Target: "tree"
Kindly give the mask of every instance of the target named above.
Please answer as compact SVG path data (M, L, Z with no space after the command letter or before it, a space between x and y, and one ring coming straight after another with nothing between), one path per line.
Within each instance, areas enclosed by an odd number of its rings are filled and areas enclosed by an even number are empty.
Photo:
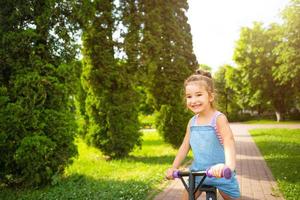
M277 61L279 67L274 70L274 77L280 84L284 84L289 85L289 90L294 91L292 96L289 97L295 101L292 105L298 106L298 110L300 110L300 98L299 100L300 92L300 32L300 5L299 7L300 1L298 0L292 0L288 6L285 9L282 14L284 22L282 28L281 42L274 50L278 56Z
M241 31L240 38L237 43L234 54L234 61L238 64L241 71L243 84L246 85L247 91L247 95L249 98L249 105L260 108L268 103L272 106L276 113L277 121L280 121L289 107L289 97L291 93L287 84L281 84L274 79L273 72L278 66L276 61L277 55L273 51L279 43L280 28L276 24L272 24L269 28L265 29L260 23L254 23L253 28L243 28Z
M128 79L133 81L133 84L142 82L140 77L143 73L143 71L140 62L140 54L141 36L140 31L141 33L141 19L140 4L138 0L120 0L120 4L119 8L120 14L119 20L119 24L122 24L122 31L121 38L124 38L124 42L120 44L123 48L123 52L127 56L122 60L125 60L127 67L126 67L128 75L132 76Z
M205 71L210 71L208 72L212 73L212 68L209 66L205 64L199 64L199 69L201 69Z
M277 79L284 83L288 82L292 84L291 87L295 87L299 86L300 68L300 5L299 7L300 1L298 0L292 0L290 4L285 9L282 14L284 22L282 29L283 31L282 35L281 42L276 49L276 53L278 54L278 63L280 64L275 73Z
M83 42L83 72L82 76L83 80L83 87L87 94L85 104L88 117L88 131L85 138L88 143L100 149L104 154L114 158L118 158L126 156L131 152L136 145L140 145L141 137L139 130L136 101L137 103L137 96L130 80L131 76L126 73L131 70L128 64L119 61L114 57L115 53L116 43L113 39L113 34L115 30L116 15L114 13L116 9L112 1L104 0L97 0L85 6L91 8L85 11L89 12L88 17L83 24L84 29L82 38Z
M194 72L198 65L192 49L192 41L189 24L187 22L187 18L185 14L188 7L187 1L182 0L180 1L142 1L143 25L142 55L141 60L147 68L148 82L148 87L150 92L153 97L156 110L160 111L160 115L157 120L157 126L159 131L163 136L165 140L175 146L179 146L184 135L187 121L190 116L184 108L183 101L183 83L185 79Z
M241 109L241 108L238 103L239 103L239 90L235 89L238 84L238 80L237 78L238 72L236 69L229 65L224 65L223 67L222 65L214 75L216 94L216 100L218 108L222 111L226 113L226 117L227 115L230 120L236 120L238 117L238 113Z
M72 18L72 1L59 1L49 0L20 2L2 0L0 6L0 95L0 179L7 184L41 185L51 182L52 178L61 173L66 166L72 162L71 158L77 154L74 139L76 129L73 108L70 98L74 93L72 86L74 81L74 61L77 47L75 42L74 33L77 27Z

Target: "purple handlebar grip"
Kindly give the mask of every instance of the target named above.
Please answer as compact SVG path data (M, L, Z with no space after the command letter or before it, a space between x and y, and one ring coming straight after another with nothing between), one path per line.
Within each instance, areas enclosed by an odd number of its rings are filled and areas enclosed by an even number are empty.
M173 172L173 178L179 178L179 173L178 175L179 171L177 170Z
M221 177L224 177L226 179L230 179L232 175L232 172L230 168L226 167L222 170ZM209 167L206 171L206 175L210 178L214 176L212 175Z

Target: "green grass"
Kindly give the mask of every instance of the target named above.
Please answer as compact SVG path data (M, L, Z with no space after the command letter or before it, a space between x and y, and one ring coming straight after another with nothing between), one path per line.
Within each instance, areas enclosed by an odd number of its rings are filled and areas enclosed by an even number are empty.
M172 149L170 145L165 144L156 132L144 132L142 149L136 149L128 158L119 160L113 160L107 161L100 151L94 148L88 147L82 140L78 139L77 143L79 152L79 156L70 167L67 168L63 179L53 186L49 186L42 189L30 189L20 190L4 188L0 189L0 199L11 200L48 199L46 200L63 199L80 199L123 200L135 200L150 199L166 185L167 181L164 180L165 170L170 167L176 154L177 150Z
M245 124L299 124L300 122L300 121L283 121L279 122L272 120L249 120L251 121L242 122Z
M254 130L250 130L250 132L253 137L263 156L271 170L273 175L278 183L279 188L282 192L286 200L294 200L299 199L300 195L300 129L256 129Z

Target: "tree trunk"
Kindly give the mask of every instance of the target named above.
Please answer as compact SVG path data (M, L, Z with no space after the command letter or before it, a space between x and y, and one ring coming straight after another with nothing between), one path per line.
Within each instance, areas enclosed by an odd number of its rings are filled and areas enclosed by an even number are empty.
M282 120L282 115L279 111L275 111L276 117L276 121L279 122Z

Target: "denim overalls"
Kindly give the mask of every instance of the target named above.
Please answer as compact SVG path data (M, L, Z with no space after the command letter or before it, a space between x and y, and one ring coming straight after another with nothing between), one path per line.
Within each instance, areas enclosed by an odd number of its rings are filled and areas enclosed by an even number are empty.
M196 123L197 115L193 117L191 121L190 134L190 145L194 156L194 160L190 168L191 171L202 171L216 164L221 163L225 163L225 159L224 148L220 142L218 138L216 130L215 131L217 117L223 113L216 111L209 125L197 125ZM239 186L236 178L235 171L230 179L220 178L212 178L206 177L204 184L214 186L226 194L233 198L240 198L240 193ZM199 183L200 177L196 177L196 183Z

